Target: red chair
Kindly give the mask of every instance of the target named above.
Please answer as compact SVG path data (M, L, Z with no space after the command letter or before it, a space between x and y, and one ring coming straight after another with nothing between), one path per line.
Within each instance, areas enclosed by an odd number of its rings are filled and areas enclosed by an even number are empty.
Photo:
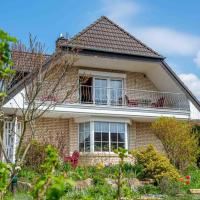
M151 104L152 107L163 107L164 105L165 98L163 97L162 97L158 99L157 102Z
M138 106L138 102L139 104L138 100L133 99L129 99L127 95L125 95L126 103L127 105L131 107L133 106L135 106L133 107Z
M66 162L70 163L73 168L76 168L78 164L78 160L80 156L80 153L78 151L74 151L72 155L73 156L65 156L64 158L64 162Z

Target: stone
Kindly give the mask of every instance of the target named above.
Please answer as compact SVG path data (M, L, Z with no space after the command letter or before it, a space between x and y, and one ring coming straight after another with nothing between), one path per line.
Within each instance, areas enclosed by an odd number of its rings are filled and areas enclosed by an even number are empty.
M78 181L76 181L75 185L75 189L78 189L79 190L87 188L93 184L93 180L91 178L87 178L89 179Z
M117 188L117 184L115 180L113 179L107 178L105 179L108 184L111 185L112 188Z
M200 196L200 189L191 189L189 190L191 194L199 194Z

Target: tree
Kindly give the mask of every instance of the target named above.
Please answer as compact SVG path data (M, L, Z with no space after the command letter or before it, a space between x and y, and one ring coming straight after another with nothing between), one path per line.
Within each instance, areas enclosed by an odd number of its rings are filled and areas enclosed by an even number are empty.
M192 134L192 128L188 122L178 121L177 119L173 118L162 117L158 119L152 124L152 129L155 134L161 141L162 142L167 155L173 165L177 167L178 169L183 170L190 164L194 162L196 162L197 156L199 152L198 141L194 134Z
M64 51L58 49L52 56L46 56L44 45L30 34L29 39L29 47L26 46L20 42L16 43L12 48L12 58L15 58L15 68L16 72L10 79L9 90L9 94L18 87L23 88L20 93L22 98L23 105L21 106L15 98L11 98L15 103L20 114L20 120L22 125L21 132L19 133L12 129L12 134L18 138L18 143L15 155L15 161L12 167L10 179L8 186L12 183L12 177L16 177L19 171L15 169L23 168L24 160L33 140L35 140L36 131L35 126L35 122L50 110L54 109L56 105L62 103L76 92L78 84L78 79L75 84L70 87L66 88L66 84L64 81L68 73L72 68L78 59L78 49L68 49ZM2 134L0 140L0 145L2 148L4 157L7 162L12 162L7 155L3 142ZM31 134L27 137L27 127L31 129ZM21 64L21 61L28 61L29 65L25 65ZM24 143L26 140L26 145L24 149ZM60 98L56 99L58 95ZM60 94L62 90L62 96Z

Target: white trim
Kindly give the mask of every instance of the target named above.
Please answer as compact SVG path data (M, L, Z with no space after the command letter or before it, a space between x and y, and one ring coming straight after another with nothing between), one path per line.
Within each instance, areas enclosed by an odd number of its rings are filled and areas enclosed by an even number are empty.
M114 78L112 77L117 78L126 78L126 74L125 73L121 73L109 72L97 71L87 70L79 69L79 75L85 75L98 76L107 77Z
M90 122L90 152L93 153L94 153L94 121Z
M128 149L128 124L126 122L125 127L125 149L129 150Z
M93 116L89 116L87 117L81 117L75 118L75 122L77 123L92 122L96 121L103 122L111 122L122 123L126 123L130 124L133 122L129 119L131 118L122 118L118 117L120 118L116 117L118 118L108 117L103 117Z
M14 164L15 160L15 155L16 157L15 153L16 155L16 150L17 146L16 148L17 143L17 139L18 129L18 122L17 117L15 117L14 124L14 137L13 152L13 156L12 161Z

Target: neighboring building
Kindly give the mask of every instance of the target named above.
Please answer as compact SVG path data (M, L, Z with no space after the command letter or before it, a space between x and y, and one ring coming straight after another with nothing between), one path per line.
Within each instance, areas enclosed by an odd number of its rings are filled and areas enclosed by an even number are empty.
M75 47L81 49L78 60L66 78L66 87L75 84L83 75L87 75L87 81L83 84L79 83L79 88L72 99L56 106L54 109L46 113L45 116L36 121L35 125L36 129L36 139L43 140L40 138L49 138L49 142L55 145L61 145L60 141L58 137L62 138L62 145L66 146L67 150L67 154L72 154L75 149L81 152L82 162L91 163L94 157L98 156L98 159L105 159L109 162L113 162L115 155L111 152L115 148L122 147L130 150L142 146L149 144L155 145L158 150L163 151L162 143L159 140L152 132L150 128L151 123L160 116L173 117L182 120L190 120L192 113L190 109L190 103L195 109L200 110L200 106L199 102L171 69L164 60L165 58L150 48L105 17L102 17L69 40L62 37L57 39L56 48L64 52L67 48ZM12 126L20 132L20 113L18 120L5 122L4 134L8 152L13 160L14 158L15 147L17 143L17 139L12 137L11 132ZM5 111L10 115L16 113L16 104L11 98L5 105ZM15 98L19 105L24 106L20 99L19 94L24 88L19 86L16 90L12 92L12 98ZM44 62L44 66L49 64L51 60L47 58L48 62ZM26 68L26 63L22 65Z

